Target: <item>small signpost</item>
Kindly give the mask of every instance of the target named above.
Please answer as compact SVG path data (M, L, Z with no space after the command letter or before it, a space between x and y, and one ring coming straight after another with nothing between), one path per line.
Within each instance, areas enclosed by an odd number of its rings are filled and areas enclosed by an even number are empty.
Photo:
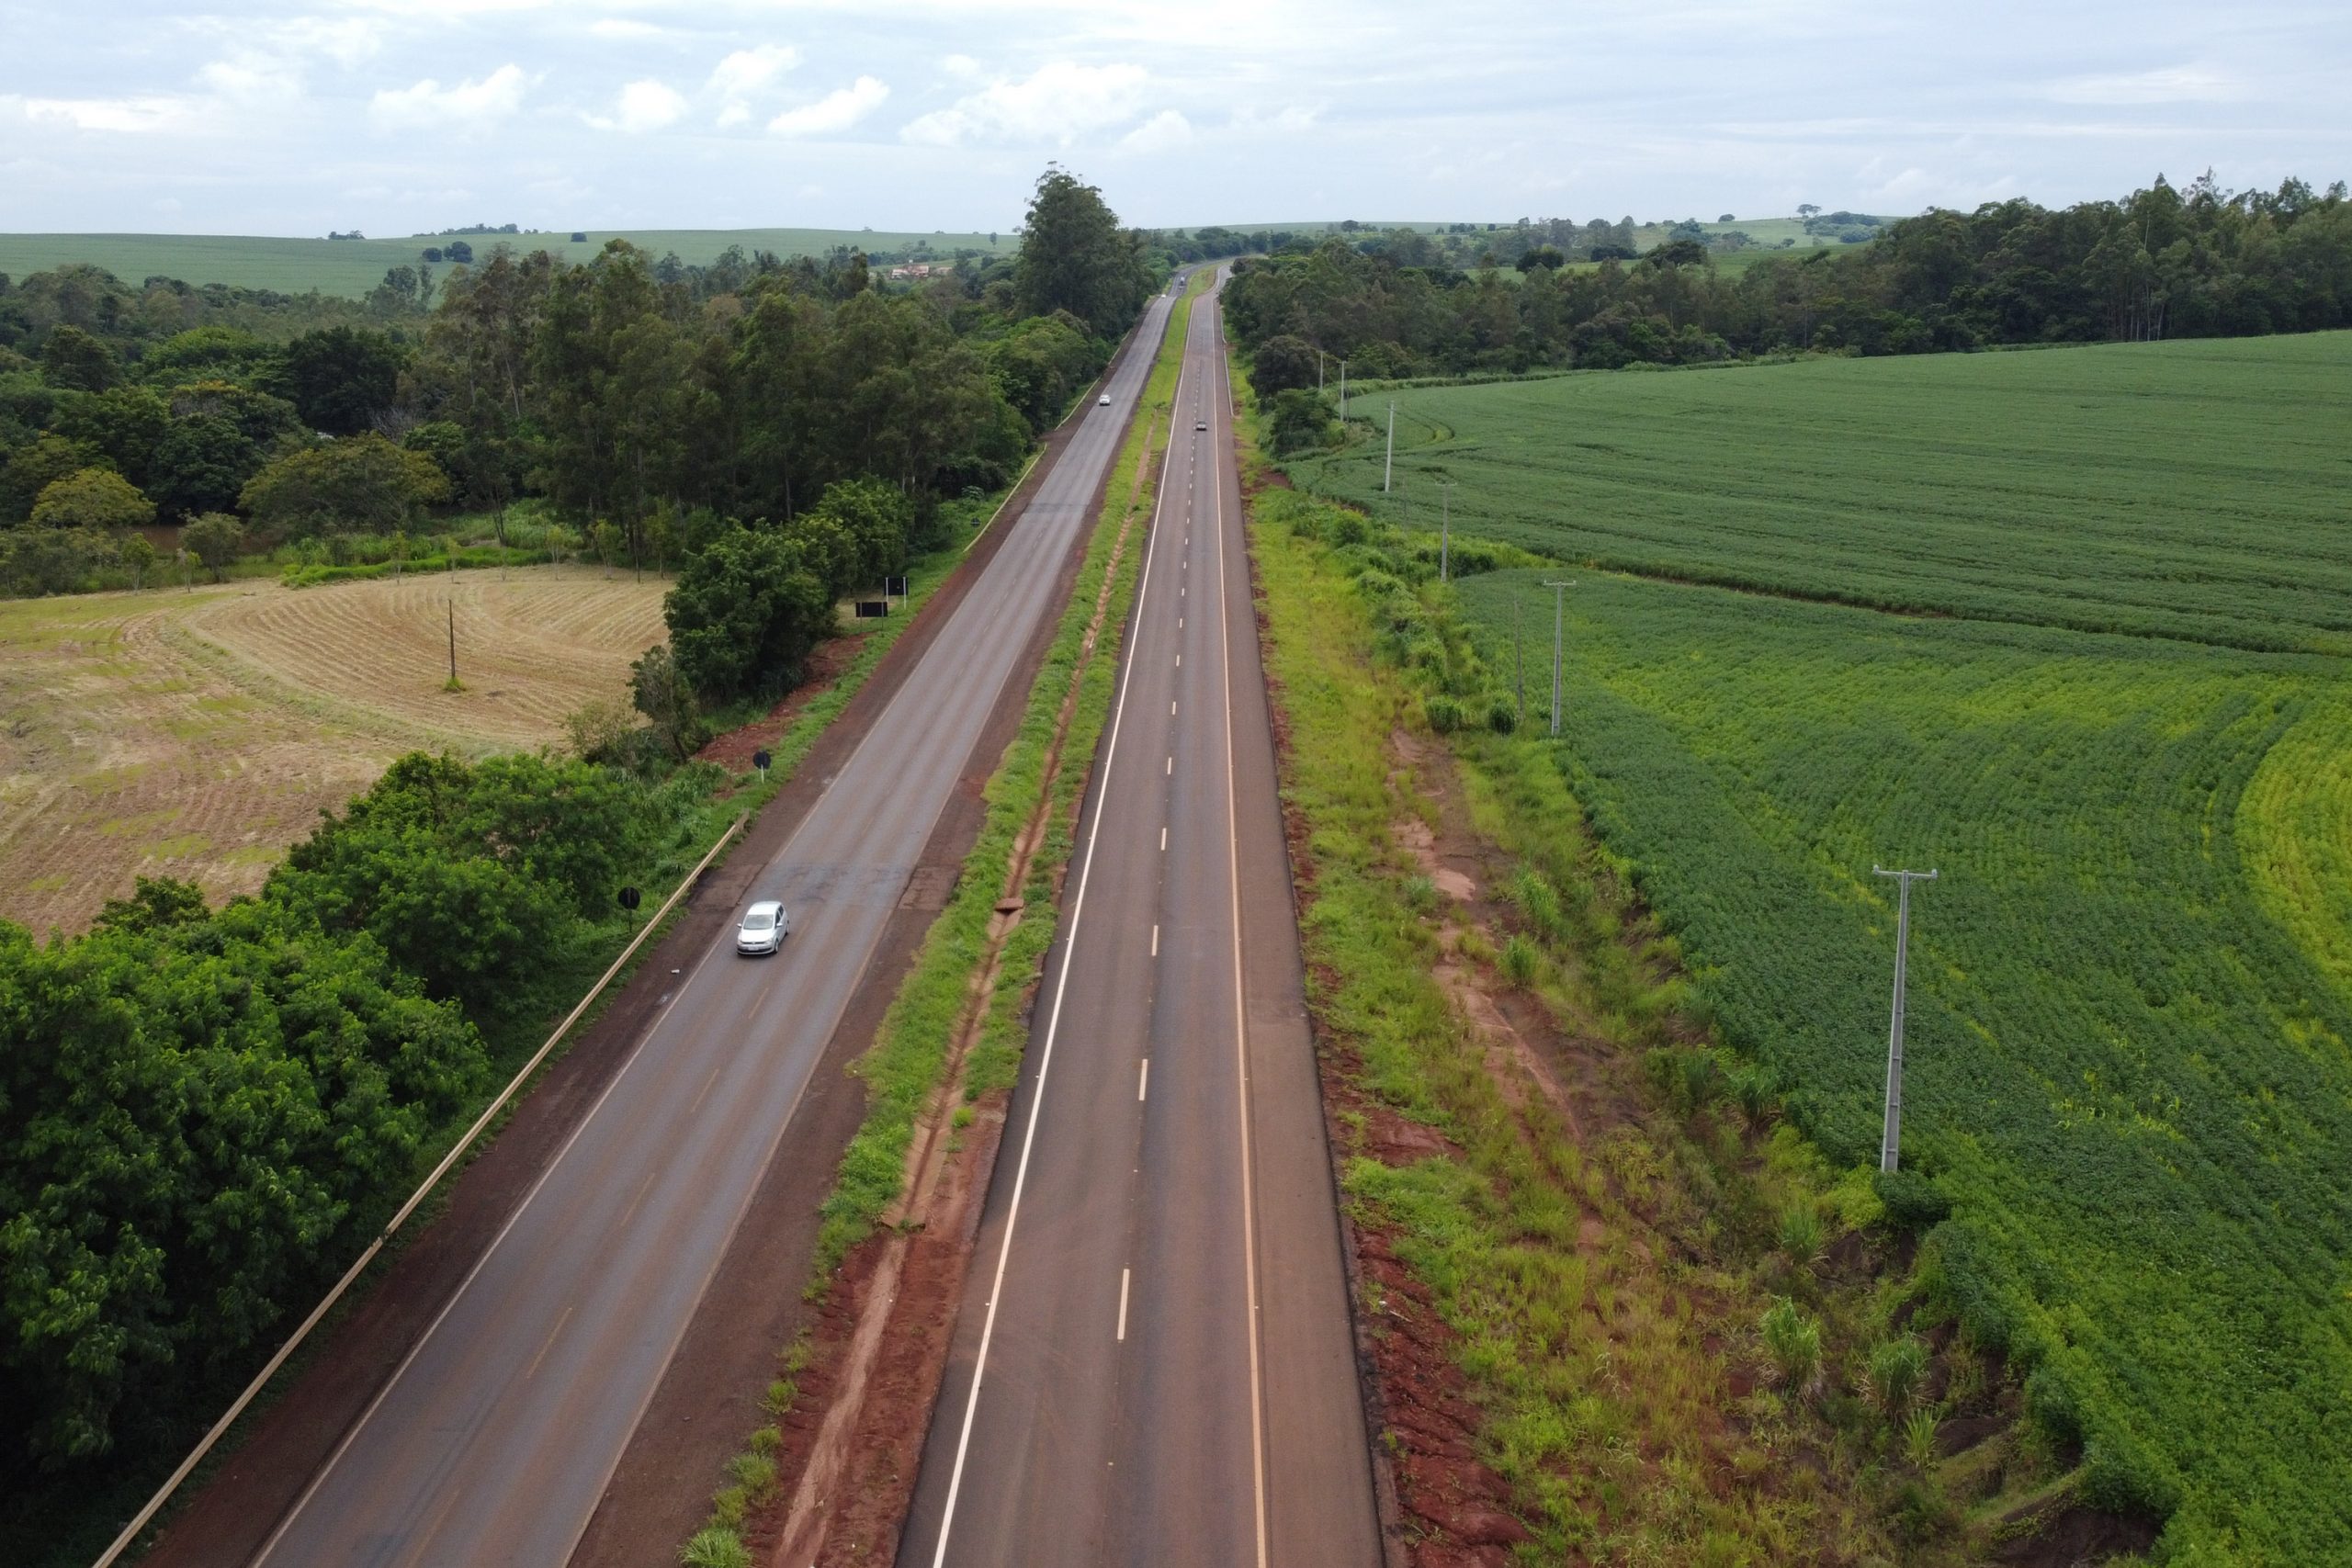
M761 775L763 782L766 781L772 760L771 753L763 748L755 752L752 760Z
M633 931L636 923L636 912L641 904L641 893L639 888L632 885L625 885L618 890L617 898L620 907L630 913Z
M886 578L885 592L887 597L894 597L903 600L909 596L908 577L902 575Z
M854 616L859 619L886 617L890 612L890 602L887 599L855 601Z

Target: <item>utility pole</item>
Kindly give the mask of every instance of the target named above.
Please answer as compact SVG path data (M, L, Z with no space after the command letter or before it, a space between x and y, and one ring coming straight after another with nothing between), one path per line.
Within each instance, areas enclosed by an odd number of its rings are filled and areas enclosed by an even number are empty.
M1547 581L1543 584L1555 590L1555 652L1553 666L1552 698L1550 733L1555 739L1561 732L1563 622L1564 616L1564 589L1573 585L1573 581Z
M1909 889L1914 881L1936 881L1938 871L1887 870L1873 864L1873 875L1896 879L1899 885L1897 937L1880 1170L1889 1173L1897 1170L1902 1100L1902 1083Z
M1346 419L1347 400L1347 383L1346 378L1347 362L1342 358L1340 362L1340 370L1339 401L1339 417L1343 425Z
M1452 480L1439 480L1442 500L1441 552L1441 583L1449 581L1450 491Z
M454 617L454 598L447 600L448 637L449 675L446 690L455 692L461 689L458 672Z
M1319 400L1324 391L1325 371L1325 357L1324 351L1317 349L1318 361L1317 395Z
M1390 491L1393 474L1394 424L1395 406L1392 399L1388 405L1386 448L1384 474L1384 493Z

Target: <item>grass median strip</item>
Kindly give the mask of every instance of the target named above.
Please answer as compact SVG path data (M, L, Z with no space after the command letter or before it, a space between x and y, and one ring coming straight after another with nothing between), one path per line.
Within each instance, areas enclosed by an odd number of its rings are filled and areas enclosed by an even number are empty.
M972 1103L1012 1089L1027 1036L1025 1007L1059 924L1055 902L1073 844L1079 806L1113 696L1126 615L1144 552L1129 534L1149 516L1158 490L1146 469L1153 430L1167 431L1192 296L1173 310L1059 624L1030 691L1020 726L986 788L987 814L947 908L932 926L870 1048L854 1069L868 1087L866 1115L844 1154L829 1199L803 1296L815 1303L837 1287L844 1262L906 1196L910 1161L927 1108L939 1114L956 1100L949 1124L959 1131L972 1121ZM774 1425L761 1427L729 1465L730 1483L715 1495L710 1518L681 1552L689 1568L722 1568L752 1561L742 1533L747 1516L780 1502L782 1481L774 1463L782 1432ZM805 1335L785 1354L794 1370L770 1387L767 1409L779 1417L792 1410L809 1352ZM1017 874L1020 918L998 925L998 905ZM1195 277L1195 296L1209 280L1205 270Z

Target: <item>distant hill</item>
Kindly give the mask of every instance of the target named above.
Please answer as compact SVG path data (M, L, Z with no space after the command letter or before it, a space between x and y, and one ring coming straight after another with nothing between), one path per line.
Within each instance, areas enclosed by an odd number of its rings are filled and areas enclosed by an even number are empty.
M219 283L298 293L312 290L357 299L376 285L390 266L418 262L424 250L464 239L481 260L501 242L522 253L543 249L570 261L586 261L609 239L623 238L658 255L673 251L686 263L707 264L731 244L784 255L823 254L844 243L872 253L902 254L922 245L945 257L961 249L1009 254L1019 243L1014 233L958 233L803 229L624 231L591 230L576 243L571 231L517 234L430 235L349 240L313 238L146 234L0 234L0 271L17 277L71 263L95 264L132 284L159 274L194 284Z

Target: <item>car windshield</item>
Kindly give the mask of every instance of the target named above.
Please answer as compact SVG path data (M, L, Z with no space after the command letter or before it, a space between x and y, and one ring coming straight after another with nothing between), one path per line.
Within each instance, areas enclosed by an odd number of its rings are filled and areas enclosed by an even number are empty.
M773 916L763 911L756 911L747 915L743 922L743 929L753 931L762 931L771 929L775 923Z

